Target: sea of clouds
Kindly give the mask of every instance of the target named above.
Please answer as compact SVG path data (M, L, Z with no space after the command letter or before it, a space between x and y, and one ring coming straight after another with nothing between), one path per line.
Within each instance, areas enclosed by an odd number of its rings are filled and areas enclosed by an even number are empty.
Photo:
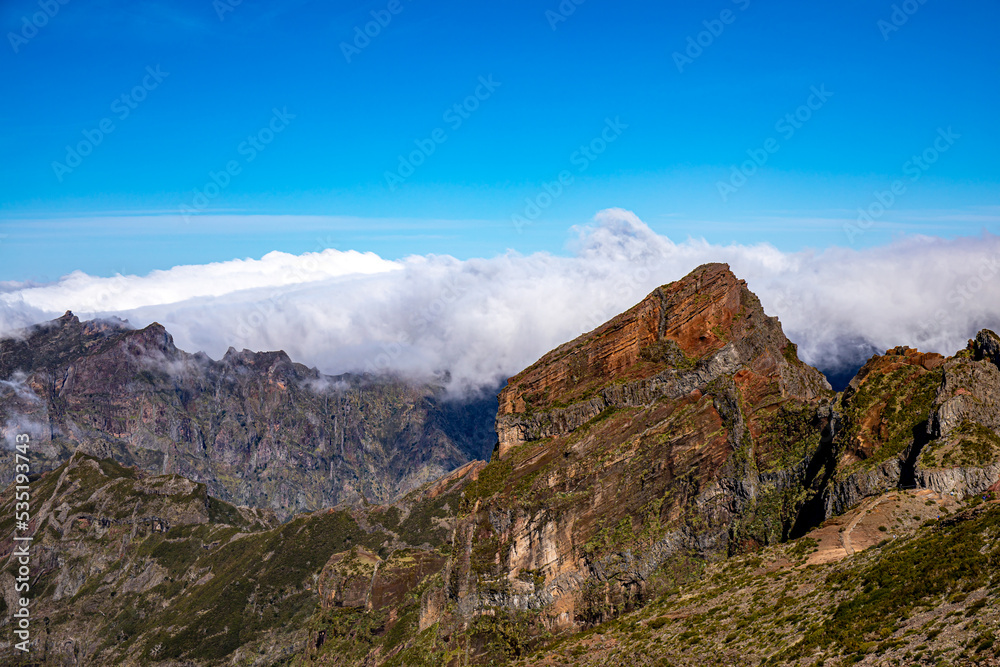
M858 250L844 248L788 253L769 245L713 245L699 239L677 243L653 231L630 211L611 209L600 212L592 223L579 228L569 256L508 253L494 257L463 260L431 254L390 261L370 253L329 249L301 255L273 252L260 258L178 267L141 276L95 277L76 271L51 284L0 283L0 333L8 335L19 328L72 311L83 319L118 315L139 328L157 320L172 333L179 348L221 357L230 346L255 350L284 349L293 359L332 374L353 371L390 371L417 377L440 377L449 372L455 393L494 387L554 347L596 326L638 302L657 286L680 278L702 263L725 262L759 296L768 314L777 315L804 360L831 373L856 368L874 352L899 345L952 354L981 328L1000 329L1000 237L987 234L949 240L933 237L909 237L885 246Z

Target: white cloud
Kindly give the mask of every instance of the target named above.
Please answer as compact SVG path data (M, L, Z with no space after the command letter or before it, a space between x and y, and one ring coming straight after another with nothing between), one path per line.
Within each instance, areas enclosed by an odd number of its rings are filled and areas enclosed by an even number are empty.
M1000 328L1000 236L951 239L912 237L886 246L861 250L834 248L821 252L784 253L767 244L717 246L698 239L677 243L652 231L631 212L611 208L598 214L593 224L580 228L570 256L506 254L486 259L459 260L446 256L414 256L392 263L369 253L327 251L296 256L274 252L261 259L179 267L142 276L96 278L77 272L47 286L5 284L0 291L0 327L8 328L57 316L69 308L81 316L119 315L139 327L158 320L172 332L179 347L219 358L228 347L286 350L292 358L330 373L384 369L423 375L449 370L457 388L491 385L529 365L548 350L596 326L640 300L656 286L678 279L703 262L727 262L761 299L769 314L777 314L806 361L827 368L858 362L868 351L902 344L952 354L982 327Z
M0 401L5 406L4 414L6 418L0 430L0 441L7 450L14 450L17 443L17 435L28 434L32 441L46 441L50 428L44 419L36 419L35 414L40 407L44 411L44 404L28 385L24 373L17 372L8 380L0 380Z
M201 297L219 297L241 290L265 287L281 287L337 278L345 275L381 273L401 268L397 263L385 260L372 253L328 249L321 251L296 255L275 251L259 259L240 259L203 265L188 265L154 271L146 276L117 276L110 278L96 279L80 271L73 272L53 284L23 288L0 296L0 301L8 305L19 303L27 307L48 312L71 310L87 313L117 312L147 306L161 306Z

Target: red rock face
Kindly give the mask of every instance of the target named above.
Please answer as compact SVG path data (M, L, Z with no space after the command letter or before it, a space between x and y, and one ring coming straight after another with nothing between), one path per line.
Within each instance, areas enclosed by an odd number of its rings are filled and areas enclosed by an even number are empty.
M579 398L589 390L602 385L609 379L639 379L653 375L663 369L663 364L643 363L642 351L659 342L673 341L687 359L698 359L723 347L733 334L733 327L742 324L734 317L740 312L745 283L734 276L724 264L715 264L703 267L685 279L657 289L637 305L594 330L548 353L532 366L510 380L500 396L499 416L524 412L529 404L534 409L543 409L557 403L566 403Z
M928 417L932 402L943 376L941 370L946 360L941 354L923 353L907 347L898 347L870 359L852 380L844 395L843 404L849 427L841 434L842 450L839 463L843 469L869 459L883 460L896 455L912 441L912 429L917 420ZM913 412L912 418L899 419L894 416Z
M456 541L471 556L452 564L459 600L484 600L483 591L506 590L505 594L488 593L485 599L535 599L551 627L578 627L634 603L643 596L651 573L679 553L722 553L782 539L805 492L805 462L817 452L825 419L819 416L819 403L833 396L820 372L800 362L776 319L766 316L754 294L722 264L710 264L650 294L642 302L598 328L556 349L510 380L499 396L498 449L476 486L496 492L476 499L476 512L456 532ZM767 495L767 513L756 508L760 497Z
M497 427L501 456L528 437L518 416L562 408L591 399L610 385L634 383L670 373L688 372L713 355L729 347L737 364L733 378L746 400L755 405L770 395L810 401L826 394L830 388L820 373L798 361L794 346L786 340L776 319L765 316L757 299L725 264L712 264L701 267L685 278L655 290L640 303L600 327L548 353L529 368L511 379L500 394Z

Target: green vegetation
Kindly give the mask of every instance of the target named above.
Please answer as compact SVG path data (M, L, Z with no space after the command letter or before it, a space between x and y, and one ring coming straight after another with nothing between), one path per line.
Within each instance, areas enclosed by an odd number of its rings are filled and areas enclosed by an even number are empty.
M744 507L742 514L735 520L730 529L730 555L752 551L762 546L776 544L786 539L799 509L807 495L807 490L795 484L787 487L766 487L758 491L758 495Z
M69 618L49 612L46 601L61 574L80 572L82 583L55 607L93 616L92 610L101 608L100 624L103 641L90 658L101 664L123 660L125 655L137 656L138 663L164 660L205 663L229 662L234 651L255 646L266 647L277 638L302 637L309 625L323 624L333 636L342 630L359 649L382 642L391 647L416 640L416 613L419 597L441 562L440 557L420 560L425 551L396 550L386 562L387 572L398 572L405 592L398 623L388 622L387 613L361 614L331 612L318 620L317 576L334 554L350 552L357 547L378 551L391 538L376 527L363 529L347 510L301 515L279 527L267 529L261 521L246 519L241 510L207 495L204 488L173 476L143 477L115 463L78 454L60 468L32 483L32 495L39 507L56 492L54 506L71 507L71 516L84 516L55 530L47 522L35 531L39 546L56 554L71 544L74 555L42 575L32 588L52 622L66 623ZM455 492L424 501L419 494L409 501L406 519L395 506L380 515L407 541L441 546L450 534L436 519L452 516L459 499ZM0 504L9 507L14 495L5 491ZM138 586L142 593L123 593L124 585ZM63 483L57 491L55 483L62 475ZM357 633L359 626L375 633Z
M209 567L215 575L210 581L194 589L156 618L145 629L151 633L146 642L147 650L160 645L159 657L172 659L221 659L269 629L306 621L314 610L315 598L303 586L310 574L319 568L334 554L356 545L375 546L372 537L361 530L346 512L326 512L299 517L278 529L236 540L212 552L197 564L201 567ZM260 600L264 613L246 613L249 600ZM199 614L202 609L212 609L210 616ZM156 628L173 628L172 633L165 630L156 632Z
M770 417L762 417L760 426L761 434L755 438L754 447L757 469L762 472L785 469L801 462L816 452L821 440L821 430L816 418L816 409L813 405L786 400Z
M665 339L640 349L640 360L667 366L681 371L692 370L696 365L698 359L691 359L687 357L676 341ZM722 340L726 340L721 330L715 335Z
M797 366L804 366L803 362L799 359L797 351L797 345L790 342L782 349L783 356L788 362Z
M873 664L900 665L919 664L919 655L936 656L929 664L939 664L943 655L953 664L988 664L997 657L991 629L1000 618L995 596L1000 587L1000 507L979 505L894 542L886 542L840 562L803 567L800 560L819 545L811 538L763 549L755 555L736 557L712 565L670 588L638 610L614 617L614 597L608 587L593 582L583 593L585 617L600 624L535 650L517 665L570 664L592 667L609 664L650 664L849 665L866 658Z
M914 432L931 414L936 393L943 379L943 370L927 371L918 366L906 365L887 373L877 372L869 374L856 393L843 397L842 406L845 428L837 439L861 452L863 460L859 466L840 468L837 476L846 477L857 467L868 470L901 453L913 442ZM873 430L866 426L869 422L876 424Z
M477 617L472 626L471 634L485 644L488 659L504 662L521 657L527 653L531 645L538 643L538 639L533 639L536 634L533 630L534 620L529 612L511 612L497 609L492 615L484 615Z
M512 466L508 460L493 460L484 468L480 471L477 479L466 486L464 493L464 497L467 503L471 505L478 499L488 498L502 491L505 487L513 470Z
M795 541L788 552L791 557L797 560L805 559L808 555L818 550L818 543L815 539L808 537L802 537Z
M920 459L921 465L926 468L969 466L984 466L1000 458L1000 438L993 431L979 423L965 420L945 438L930 443L925 447Z
M867 652L866 640L891 637L911 611L920 606L932 606L943 596L955 591L970 592L1000 582L1000 508L993 507L988 511L933 527L914 539L886 545L877 559L864 566L833 573L825 580L832 589L850 592L849 597L838 605L831 617L806 635L800 643L785 653L787 658L809 655L817 648L831 648L849 654L862 655Z

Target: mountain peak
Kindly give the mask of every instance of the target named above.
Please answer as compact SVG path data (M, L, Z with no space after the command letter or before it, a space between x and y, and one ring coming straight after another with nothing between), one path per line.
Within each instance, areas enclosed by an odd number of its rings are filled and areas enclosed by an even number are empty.
M974 340L970 342L970 348L973 352L977 360L988 359L993 363L1000 368L1000 336L991 330L984 329L979 332Z
M280 364L283 365L292 365L293 363L291 359L286 352L282 350L272 351L259 351L255 352L244 348L238 352L234 347L230 346L222 359L223 362L232 365L270 367Z
M830 388L820 373L798 360L795 348L785 337L776 318L767 316L756 296L732 272L726 263L703 264L680 280L657 288L638 304L595 329L551 351L526 370L511 379L500 396L500 417L564 406L587 401L611 385L648 381L659 376L674 382L680 375L696 373L693 386L706 383L710 374L718 374L719 368L710 370L710 360L722 354L726 366L752 368L761 382L777 381L783 393L811 400ZM752 381L746 373L739 380Z
M164 326L157 322L154 322L143 329L130 331L127 335L127 339L131 342L138 342L143 349L154 349L166 354L171 355L178 353L172 335L168 332Z

